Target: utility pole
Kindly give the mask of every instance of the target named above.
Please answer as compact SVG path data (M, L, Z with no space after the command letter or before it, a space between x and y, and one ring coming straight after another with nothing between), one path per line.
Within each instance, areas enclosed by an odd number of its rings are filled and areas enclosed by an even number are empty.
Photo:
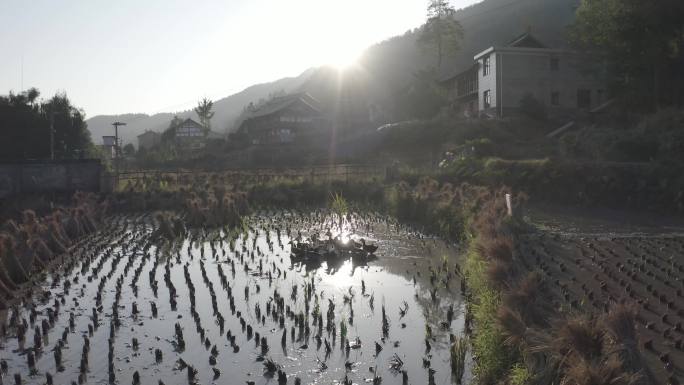
M55 161L54 150L54 111L51 106L50 117L50 157L51 161Z
M115 170L115 187L118 187L119 181L119 164L120 152L119 145L118 130L119 126L125 126L126 124L127 123L118 122L118 121L111 124L115 127L115 156L114 162Z

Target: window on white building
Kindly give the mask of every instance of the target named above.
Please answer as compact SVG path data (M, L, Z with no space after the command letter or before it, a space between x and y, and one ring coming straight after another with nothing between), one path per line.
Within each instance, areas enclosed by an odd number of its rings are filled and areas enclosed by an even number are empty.
M491 92L490 90L486 90L483 94L483 104L484 108L490 108L491 106Z
M487 76L491 71L491 68L490 55L488 55L483 58L483 76Z

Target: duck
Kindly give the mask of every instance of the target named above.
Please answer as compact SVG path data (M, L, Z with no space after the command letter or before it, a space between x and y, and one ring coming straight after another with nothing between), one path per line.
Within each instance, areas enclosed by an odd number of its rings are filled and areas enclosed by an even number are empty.
M377 245L367 244L366 245L366 241L363 237L362 239L361 237L360 242L362 246L362 249L370 254L373 254L376 250L377 252L378 247Z

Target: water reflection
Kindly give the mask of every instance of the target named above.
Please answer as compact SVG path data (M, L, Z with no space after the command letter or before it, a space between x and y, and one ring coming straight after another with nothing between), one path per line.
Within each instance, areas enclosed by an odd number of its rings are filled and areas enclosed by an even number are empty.
M351 215L343 222L343 232L351 239L364 238L380 246L375 259L338 258L301 260L291 258L289 241L299 234L306 236L338 225L323 212L303 213L269 212L250 217L247 231L238 233L225 231L193 232L185 241L162 245L151 242L151 227L143 217L112 220L111 228L93 238L83 252L93 256L87 265L64 266L63 279L75 283L70 291L47 280L42 287L54 298L64 298L61 313L44 341L44 353L35 359L39 377L23 377L26 383L44 383L44 372L53 373L55 383L67 385L78 378L83 335L89 335L91 347L87 383L108 383L108 349L117 281L121 279L118 309L121 323L114 335L113 350L117 381L127 384L137 370L141 383L185 384L189 380L181 362L197 369L196 383L276 383L278 372L264 372L264 363L269 358L287 374L289 384L298 376L304 384L337 382L346 376L357 384L377 375L392 383L401 383L404 370L410 384L427 384L430 367L438 384L450 383L449 337L462 334L464 315L457 274L458 249L375 214ZM3 353L11 372L29 373L23 349L15 338L5 338ZM69 321L68 313L74 313L75 324L63 348L65 371L56 373L52 352ZM102 292L98 327L89 333L96 293ZM179 349L174 329L176 322L184 333L185 349ZM44 318L51 303L35 302L39 320ZM402 361L401 371L389 367L398 357ZM453 309L453 323L446 322L449 307ZM28 308L21 308L20 317L28 318ZM383 307L387 322L387 334L383 328ZM220 378L214 381L214 368L220 369ZM134 302L140 312L131 314ZM156 315L151 312L150 303L155 303ZM164 359L155 359L157 348ZM135 337L138 349L132 348Z

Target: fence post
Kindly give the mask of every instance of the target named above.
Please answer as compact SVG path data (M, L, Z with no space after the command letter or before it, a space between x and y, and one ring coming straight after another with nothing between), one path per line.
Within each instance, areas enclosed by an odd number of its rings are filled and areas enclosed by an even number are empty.
M511 198L511 194L510 193L506 193L505 196L507 211L508 216L512 216L513 214Z

